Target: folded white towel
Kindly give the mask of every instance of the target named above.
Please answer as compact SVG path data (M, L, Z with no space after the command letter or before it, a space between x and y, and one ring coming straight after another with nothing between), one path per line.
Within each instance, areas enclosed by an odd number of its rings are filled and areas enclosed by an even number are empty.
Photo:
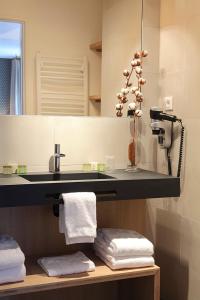
M70 193L62 194L62 198L64 202L64 205L60 205L59 212L60 212L59 223L59 228L60 232L65 234L66 244L83 243L93 243L96 236L96 228L97 224L96 217L96 196L94 193L84 192L78 193Z
M98 248L107 254L111 256L116 258L117 259L123 259L124 257L126 258L134 256L152 256L153 254L153 252L151 248L147 249L137 249L129 251L128 251L121 253L117 252L117 254L116 255L113 249L110 245L110 243L108 243L102 238L98 236L95 240L94 246L98 249Z
M74 254L52 257L46 257L38 259L39 264L49 276L58 276L86 272L93 271L95 270L95 266L93 262L86 256L81 252L79 251Z
M23 264L25 260L25 257L18 244L13 238L7 235L0 235L0 270L12 268Z
M119 257L117 258L110 255L106 253L101 249L97 247L94 247L96 253L98 253L108 261L114 265L118 263L123 263L121 262L125 263L130 264L134 263L141 260L139 259L143 259L142 260L147 258L151 258L151 262L153 257L151 256L135 256L129 257L131 256L125 257Z
M132 230L118 229L108 228L98 229L98 242L99 240L102 244L102 241L104 241L107 248L108 253L115 257L119 256L144 255L144 256L153 255L154 251L154 247L152 243L146 238L142 235Z
M3 270L0 270L0 284L7 283L22 281L25 279L26 273L26 269L24 265L25 264L23 264L16 267L11 268Z
M96 255L100 257L110 268L115 270L115 269L134 268L144 267L153 266L155 263L154 258L151 256L144 257L140 256L136 256L131 258L120 259L116 259L111 256L107 255L96 249L95 251Z
M149 251L139 251L141 252L135 251L135 252L133 251L131 255L122 255L124 256L118 255L113 255L113 253L112 249L108 246L106 244L102 239L101 241L98 237L97 239L96 237L94 245L94 249L96 249L108 256L112 257L117 260L126 259L134 257L142 256L144 257L148 256L152 256L152 252L151 255Z

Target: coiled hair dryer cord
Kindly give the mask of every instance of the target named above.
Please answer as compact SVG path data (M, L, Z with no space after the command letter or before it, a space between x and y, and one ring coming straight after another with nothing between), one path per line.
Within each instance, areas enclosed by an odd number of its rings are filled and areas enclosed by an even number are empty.
M179 121L181 125L181 134L180 141L179 160L178 164L177 177L180 177L181 170L182 164L183 155L184 139L184 131L185 129L183 125L181 120Z

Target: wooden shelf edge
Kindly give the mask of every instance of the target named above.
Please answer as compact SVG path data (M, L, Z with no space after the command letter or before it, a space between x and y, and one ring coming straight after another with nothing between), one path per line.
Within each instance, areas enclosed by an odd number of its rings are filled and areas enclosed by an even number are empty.
M101 102L101 97L97 95L92 95L94 96L89 96L89 100L97 102Z
M89 46L91 50L97 51L98 52L102 52L102 41L101 41L94 43L90 44L90 46Z
M28 259L26 264L27 268L27 275L24 282L13 283L0 285L0 297L4 297L9 296L37 292L70 287L104 282L120 280L124 279L151 276L156 276L160 269L158 266L147 267L143 268L117 270L113 271L109 268L101 261L97 257L92 258L96 265L96 269L94 272L82 273L59 277L48 277L43 271L36 263L37 259Z

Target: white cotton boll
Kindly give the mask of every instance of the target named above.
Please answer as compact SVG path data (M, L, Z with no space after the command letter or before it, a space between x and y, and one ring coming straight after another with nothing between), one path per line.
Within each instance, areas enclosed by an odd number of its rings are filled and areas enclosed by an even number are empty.
M138 90L135 92L136 97L138 97L138 98L143 96L141 92Z
M130 73L129 71L125 69L123 72L123 75L127 77L131 74Z
M122 110L123 108L123 104L119 103L117 104L116 105L116 110Z
M142 52L142 56L145 57L149 56L148 55L148 51L147 50L143 50Z
M135 59L131 61L131 65L132 67L136 67L137 65L137 60Z
M145 79L141 77L140 79L139 77L139 81L140 85L144 85L146 83L146 79Z
M129 110L135 110L136 106L136 104L137 103L133 102L129 104L128 107Z
M135 111L135 115L138 117L141 117L143 114L142 110L138 109Z
M129 89L127 88L123 88L122 87L121 92L123 95L127 95L129 93Z
M140 67L136 67L135 70L137 74L141 74L142 72L142 68Z

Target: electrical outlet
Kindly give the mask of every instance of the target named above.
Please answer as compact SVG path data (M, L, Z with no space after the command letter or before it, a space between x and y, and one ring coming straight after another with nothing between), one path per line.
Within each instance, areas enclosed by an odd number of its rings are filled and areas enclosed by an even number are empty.
M164 107L165 111L172 111L173 109L173 97L172 96L168 96L164 98Z

